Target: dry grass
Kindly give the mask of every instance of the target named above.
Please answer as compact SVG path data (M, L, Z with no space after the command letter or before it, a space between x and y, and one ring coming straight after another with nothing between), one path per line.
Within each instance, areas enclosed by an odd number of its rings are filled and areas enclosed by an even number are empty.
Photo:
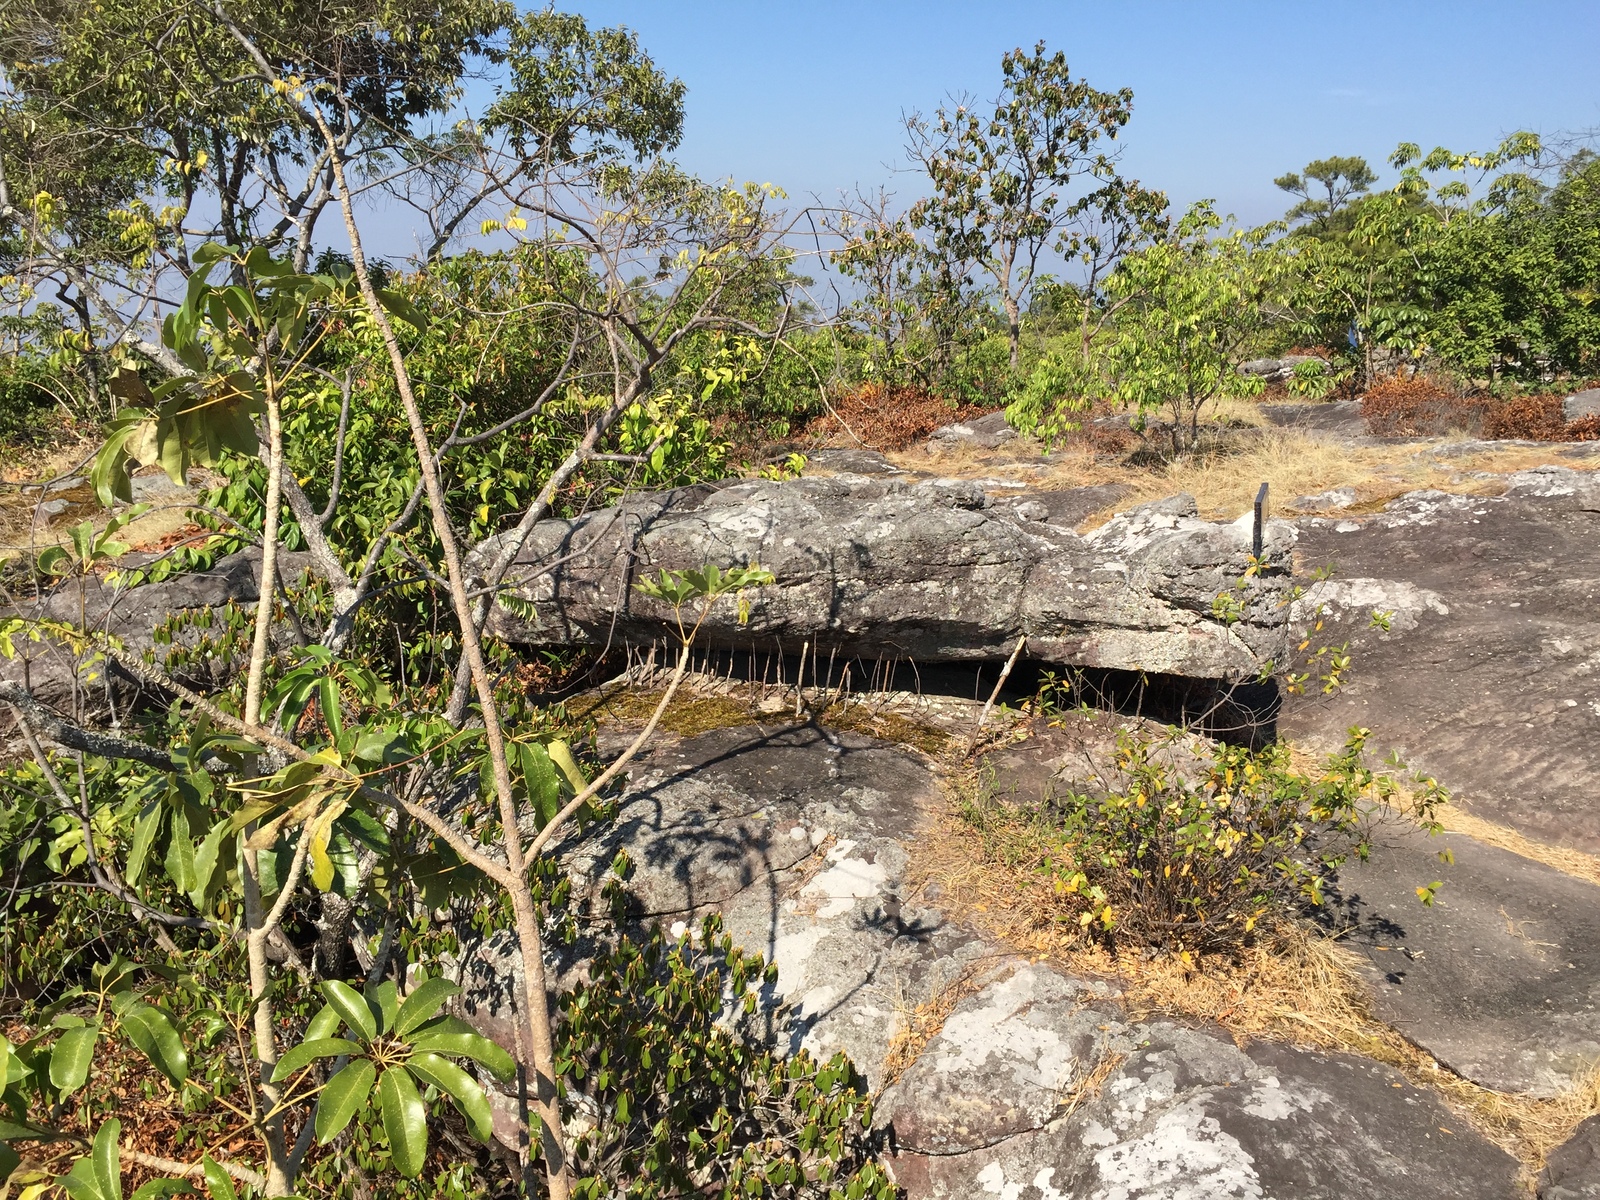
M1499 480L1476 477L1480 474L1500 475L1558 461L1579 470L1600 469L1600 456L1555 460L1550 449L1513 445L1443 458L1415 445L1351 446L1288 429L1274 428L1236 440L1231 449L1218 449L1171 463L1142 465L1096 453L1092 447L1063 446L1047 454L1014 444L996 452L966 446L934 456L918 448L887 456L903 469L952 476L1005 478L1044 490L1117 483L1131 489L1131 494L1086 519L1079 527L1084 532L1106 522L1115 511L1184 491L1194 496L1203 516L1230 521L1251 510L1259 484L1268 482L1272 507L1281 513L1295 498L1349 485L1357 491L1356 511L1376 509L1405 492L1429 488L1458 494L1493 495L1503 489Z
M1529 838L1515 830L1475 815L1452 805L1446 805L1437 812L1437 818L1446 831L1463 835L1483 844L1505 850L1600 887L1600 858L1569 848L1552 846Z
M1080 1106L1097 1098L1104 1086L1125 1060L1126 1056L1115 1052L1105 1052L1085 1076L1074 1084L1069 1093L1061 1099L1062 1117L1068 1116Z
M975 993L987 980L989 971L985 965L975 964L938 989L925 1001L915 1004L903 998L897 1005L897 1028L890 1040L880 1092L894 1083L920 1056L925 1048L942 1029L945 1022L961 1000Z
M38 487L22 488L13 485L39 483L87 473L90 461L104 439L100 429L70 428L45 446L13 450L7 463L0 467L0 556L34 553L49 546L66 544L68 527L87 519L102 528L112 513L100 505L87 481L47 496ZM138 549L165 549L179 539L184 531L192 531L186 504L191 495L175 494L157 503L150 512L126 526L119 539ZM36 511L40 501L47 499L67 499L69 507L57 516L45 517ZM190 494L211 484L215 477L208 471L192 471Z
M1562 1096L1546 1100L1491 1091L1456 1075L1373 1014L1369 994L1358 972L1360 958L1333 938L1301 925L1286 925L1232 959L1211 956L1188 967L1174 957L1113 956L1104 948L1084 943L1054 920L1054 904L1045 881L1024 867L1011 865L971 827L952 813L931 824L914 853L923 873L917 885L937 884L944 911L1020 954L1053 960L1072 973L1115 981L1134 1015L1157 1013L1218 1024L1242 1045L1252 1039L1274 1039L1363 1055L1391 1066L1417 1086L1430 1088L1485 1136L1520 1159L1531 1175L1583 1119L1600 1109L1600 1071Z

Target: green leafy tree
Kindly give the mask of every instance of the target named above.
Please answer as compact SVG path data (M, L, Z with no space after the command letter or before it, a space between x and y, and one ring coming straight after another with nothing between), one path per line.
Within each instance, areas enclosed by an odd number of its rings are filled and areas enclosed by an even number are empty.
M40 893L82 885L144 945L211 970L177 1027L191 1055L226 1033L202 1092L183 1093L182 1104L241 1114L248 1148L224 1173L271 1196L294 1193L323 1134L381 1148L381 1161L403 1178L423 1169L428 1084L454 1099L474 1132L484 1132L481 1106L450 1057L495 1067L494 1055L453 1027L404 1027L397 943L412 915L457 903L508 928L524 964L516 1041L528 1122L520 1185L562 1199L576 1187L545 967L546 925L562 904L547 848L597 813L606 790L655 730L660 711L621 757L584 767L559 735L559 721L507 687L482 629L530 529L568 499L619 485L619 472L672 481L714 459L696 405L746 375L747 342L769 346L789 291L775 189L702 184L657 155L676 141L682 88L656 70L631 36L539 12L521 20L504 53L513 87L479 118L438 139L389 128L407 196L445 188L438 249L493 236L513 246L416 281L369 261L358 216L364 161L344 136L364 101L360 77L290 72L267 48L278 17L213 7L193 17L232 46L229 78L324 163L327 203L341 218L350 253L315 275L297 265L292 242L192 245L181 296L139 365L113 377L123 403L93 474L106 497L123 496L132 463L158 463L178 479L196 463L230 472L229 503L243 537L261 544L261 601L221 636L249 646L242 679L220 696L203 695L95 631L10 617L0 628L0 652L38 636L136 677L173 705L107 733L49 711L23 687L5 685L32 759L7 782L28 800L7 816ZM662 710L683 680L696 620L766 578L753 563L652 583L671 606L696 606ZM399 631L371 614L391 595L432 618L400 653L430 658L435 672L414 685L371 650ZM531 357L495 373L509 308L516 309ZM316 581L299 585L283 577L280 550L291 537L306 547ZM339 945L366 928L367 979L350 985ZM57 1119L60 1089L16 1093L22 1112ZM462 541L493 529L502 535L469 571ZM530 443L538 448L514 484L493 471ZM313 982L346 1031L308 1012ZM146 1163L179 1179L199 1179L202 1163ZM88 1034L68 1037L74 1072ZM294 935L318 929L311 959ZM109 1196L111 1171L94 1167L98 1187Z
M1415 144L1402 144L1389 159L1402 173L1394 188L1367 196L1341 211L1349 227L1334 235L1296 240L1302 286L1295 302L1305 334L1326 345L1353 344L1364 382L1371 384L1385 368L1407 358L1418 359L1441 340L1455 349L1462 337L1438 324L1434 315L1449 302L1433 290L1437 281L1453 277L1458 290L1468 259L1499 281L1478 291L1475 301L1462 301L1456 312L1464 320L1471 308L1480 329L1469 338L1508 341L1504 327L1488 336L1481 329L1490 309L1502 308L1506 298L1506 272L1491 265L1482 249L1482 238L1501 229L1501 213L1532 202L1542 190L1529 168L1537 165L1542 146L1534 135L1519 132L1490 152L1458 154L1439 147L1426 154ZM1487 353L1470 366L1487 367Z
M912 226L926 231L940 255L986 274L1004 313L1011 369L1018 368L1023 314L1045 255L1078 256L1093 235L1085 224L1117 204L1131 186L1119 176L1108 145L1131 117L1132 91L1102 92L1071 75L1064 53L1047 54L1041 41L1030 55L1019 48L1002 56L1003 88L986 117L968 100L939 107L930 119L914 113L906 121L909 157L928 175L932 193L911 208ZM944 282L953 288L962 281L957 277Z
M1365 159L1359 156L1334 156L1310 162L1300 173L1289 172L1274 180L1275 186L1301 199L1285 214L1284 220L1291 224L1304 221L1303 230L1315 236L1323 236L1346 231L1349 225L1349 210L1354 202L1367 193L1378 178Z
M1115 396L1141 418L1164 407L1170 414L1173 452L1198 446L1200 415L1207 403L1221 394L1247 395L1260 389L1260 379L1239 374L1238 366L1257 351L1268 331L1284 320L1289 257L1270 240L1275 228L1224 231L1224 223L1206 201L1192 206L1167 239L1125 257L1106 286L1111 296L1129 298L1109 328L1102 359Z
M327 7L260 3L163 5L140 0L110 7L69 0L20 0L0 13L0 61L6 62L5 89L0 95L0 243L19 303L49 287L78 319L74 348L96 380L130 349L179 369L151 328L157 304L179 300L197 245L262 246L303 273L311 266L317 232L333 200L331 157L336 152L375 186L387 186L388 164L407 161L418 131L450 108L465 73L485 60L516 12L500 0L470 0L459 4L358 2ZM331 147L303 105L283 102L293 94L319 107L333 134Z

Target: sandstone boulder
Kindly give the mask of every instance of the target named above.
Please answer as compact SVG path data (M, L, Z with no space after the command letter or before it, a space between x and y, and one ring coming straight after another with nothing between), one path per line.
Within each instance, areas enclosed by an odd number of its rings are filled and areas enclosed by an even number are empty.
M1252 676L1283 647L1292 525L1271 520L1263 532L1266 570L1240 590L1252 547L1252 517L1226 525L1198 519L1192 499L1132 509L1082 537L1048 521L1053 511L1044 499L1007 491L997 496L972 481L840 476L683 489L630 499L615 508L536 526L506 580L512 603L496 605L493 632L516 642L597 646L669 642L677 631L671 608L641 596L632 584L659 571L758 562L773 572L777 582L750 595L748 625L740 624L735 604L719 604L700 631L700 644L722 649L798 651L807 642L819 653L866 657L899 656L922 662L1004 659L1025 633L1030 657L1048 662L1219 679ZM1240 602L1235 621L1218 616L1213 605L1224 592ZM478 567L500 546L493 538L473 552Z
M156 647L155 631L174 617L224 609L230 603L252 608L259 597L261 551L252 548L219 558L211 567L177 575L163 581L129 588L95 575L79 580L67 580L48 593L1 611L0 615L68 623L120 638L125 650L137 657ZM54 640L32 641L16 638L17 659L0 660L0 679L26 687L39 701L64 712L101 709L109 698L117 708L137 701L142 686L113 664L83 662ZM231 657L202 655L176 672L178 681L206 691L223 684L240 664ZM306 554L280 551L279 566L283 578L294 579L309 567ZM191 628L178 633L171 644L195 647L206 631Z

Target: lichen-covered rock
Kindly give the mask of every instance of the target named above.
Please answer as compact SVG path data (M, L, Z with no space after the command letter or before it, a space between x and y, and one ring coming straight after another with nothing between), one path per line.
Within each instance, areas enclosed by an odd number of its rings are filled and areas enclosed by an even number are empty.
M1023 966L962 1004L884 1101L899 1150L891 1166L909 1200L1179 1200L1508 1200L1515 1195L1519 1164L1392 1070L1365 1060L1260 1042L1241 1049L1219 1033L1158 1021L1134 1021L1048 968Z
M117 637L127 652L137 656L155 647L153 632L174 616L220 609L231 603L252 609L259 596L261 552L254 547L220 558L210 567L177 575L163 581L130 588L97 576L66 580L50 592L0 612L0 616L19 616L30 620L66 623ZM0 659L0 679L27 687L40 702L65 712L102 710L109 690L118 709L136 702L143 686L116 666L99 658L81 659L53 638L33 641L17 637L15 659ZM232 659L201 657L174 672L179 682L207 691L226 683L239 664ZM305 553L279 552L279 577L293 580L309 566ZM193 628L174 637L173 646L193 646L202 633Z
M615 820L585 836L574 832L557 848L583 905L593 899L618 851L626 851L634 867L628 881L633 919L681 933L707 912L719 912L735 942L779 966L778 988L763 995L763 1034L792 1051L804 1046L823 1059L843 1049L871 1083L878 1084L902 1013L957 978L985 948L968 932L945 921L942 913L904 900L909 840L942 801L930 769L918 754L859 735L807 726L767 728L744 726L661 743L637 762ZM520 990L521 961L503 936L473 949L464 962L465 1012L486 1034L513 1046L512 1007ZM552 959L553 975L573 966L568 958Z
M659 571L758 562L773 572L777 582L751 595L747 625L730 602L717 607L700 631L700 644L721 648L798 651L804 642L825 654L904 657L923 662L1004 658L1024 633L1030 657L1058 663L1214 678L1249 677L1282 651L1293 527L1273 520L1263 532L1266 569L1240 589L1252 549L1252 517L1224 525L1198 519L1192 501L1133 509L1083 537L1042 520L1050 506L1027 507L1024 495L998 505L983 487L968 481L839 476L682 489L629 499L616 508L536 526L506 580L517 606L497 605L491 627L509 640L536 644L639 645L676 636L671 608L637 594L632 584ZM1239 602L1236 612L1218 613L1213 605L1224 592ZM501 544L493 538L474 553L479 568Z

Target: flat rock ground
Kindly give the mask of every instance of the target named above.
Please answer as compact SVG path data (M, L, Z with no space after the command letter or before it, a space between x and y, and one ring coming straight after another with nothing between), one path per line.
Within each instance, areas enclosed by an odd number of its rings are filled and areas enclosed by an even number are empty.
M1523 1165L1479 1133L1434 1092L1369 1059L1260 1039L1241 1045L1214 1024L1130 1013L1114 983L1021 954L970 926L918 872L922 836L949 806L937 766L917 751L856 733L778 719L659 742L633 773L616 823L593 844L573 844L568 860L581 884L625 848L637 866L631 882L638 917L678 927L714 907L740 942L779 964L779 983L762 1012L766 1034L790 1049L848 1053L874 1090L887 1161L909 1200L998 1196L1025 1200L1246 1197L1304 1200L1503 1198L1525 1195ZM1052 744L1044 758L996 758L996 785L1038 786L1111 741L1108 722L1071 745ZM478 1020L493 1022L506 964L487 951L469 988Z
M634 855L640 916L671 923L716 906L743 941L779 963L780 989L768 1011L772 1035L823 1053L846 1049L876 1089L895 1174L910 1197L1276 1198L1600 1196L1600 1138L1592 1121L1553 1154L1538 1181L1441 1098L1374 1060L1271 1041L1237 1042L1214 1025L1130 1013L1113 984L1022 956L971 927L933 890L916 886L918 834L948 804L933 766L915 751L850 733L786 723L723 729L660 745L636 771L612 842L573 855L581 876L623 845ZM1334 748L1352 724L1451 790L1446 833L1431 839L1398 817L1382 825L1370 862L1346 868L1324 915L1362 959L1376 1014L1452 1073L1505 1094L1556 1099L1582 1091L1600 1057L1600 758L1599 492L1588 447L1520 447L1512 470L1463 470L1497 448L1458 442L1415 443L1459 489L1310 496L1300 503L1298 562L1308 588L1295 619L1316 638L1349 645L1354 663L1347 686L1330 698L1288 699L1276 728L1310 751ZM958 459L830 451L813 459L819 470L951 474L992 479L997 503L1036 502L1063 526L1093 517L1136 489L1100 478L1080 489L1036 469L1016 440L962 438ZM1082 769L1084 746L1027 744L989 756L992 786L1025 794ZM1349 406L1294 407L1268 416L1336 447L1372 447ZM1431 908L1417 901L1416 886L1443 882Z

